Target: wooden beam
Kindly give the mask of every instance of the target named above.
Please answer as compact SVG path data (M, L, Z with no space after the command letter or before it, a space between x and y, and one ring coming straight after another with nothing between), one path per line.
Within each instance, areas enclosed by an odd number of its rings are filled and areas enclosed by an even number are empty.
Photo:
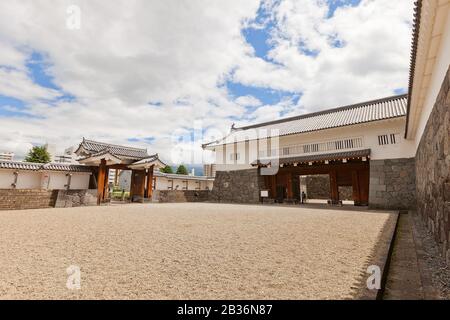
M107 166L111 169L114 169L125 170L129 169L127 164L114 164Z
M344 163L334 164L330 163L326 165L324 164L315 164L311 166L303 164L301 166L299 163L297 167L291 166L286 166L279 169L278 175L284 173L291 172L295 174L303 175L328 174L332 170L338 170L339 172L343 171L360 170L369 170L369 162L352 162L348 161L350 162Z
M337 174L336 170L332 170L329 172L330 180L330 192L332 204L338 204L339 202L339 196L337 178Z
M153 179L154 165L153 165L148 169L147 174L147 191L146 198L150 199L152 198L153 188Z
M104 182L105 184L106 164L106 160L102 159L98 170L97 183L97 205L100 205L104 197L104 193L105 187Z

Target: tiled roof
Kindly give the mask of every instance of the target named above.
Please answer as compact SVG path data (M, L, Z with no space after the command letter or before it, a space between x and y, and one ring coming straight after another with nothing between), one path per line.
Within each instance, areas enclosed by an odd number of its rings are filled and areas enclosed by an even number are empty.
M0 161L0 168L3 169L8 169L27 170L37 170L41 169L42 165L43 164L37 163L22 162L16 161Z
M280 136L314 131L376 121L393 118L401 117L406 115L406 111L407 95L405 94L365 102L346 106L322 111L293 117L237 128L234 128L230 134L226 139L241 141L248 139L249 135L245 130L254 129L267 129L269 134L271 130L278 129ZM217 145L223 143L223 140L203 145L205 147L209 145Z
M92 172L91 168L87 166L81 165L68 164L60 163L49 163L42 166L42 170L60 171L81 172Z
M420 25L422 4L422 0L419 0L415 2L414 14L413 19L413 29L411 47L410 63L409 76L408 94L407 109L407 116L405 132L405 137L408 131L409 115L413 85L414 76L415 72L415 68L417 53Z
M293 163L303 163L315 161L319 161L330 160L328 161L337 160L355 158L362 157L366 157L370 155L370 149L364 149L360 150L356 150L323 154L317 154L301 156L290 157L280 158L276 159L278 163L282 164ZM252 165L267 165L271 163L274 159L263 159L253 162Z
M36 171L41 170L59 171L80 172L91 172L91 168L87 166L79 165L68 164L58 163L46 163L48 164L36 163L25 162L15 161L0 161L0 169L4 169L27 170L32 170Z
M75 153L79 150L80 147L83 147L84 150L91 153L91 156L96 156L110 152L109 153L120 158L136 159L136 160L145 158L149 157L146 149L137 148L119 145L105 143L86 139L83 138L83 140Z
M148 157L133 163L133 165L138 165L143 164L150 163L154 161L158 160L162 162L163 161L159 160L158 154L153 154L155 155L152 155Z

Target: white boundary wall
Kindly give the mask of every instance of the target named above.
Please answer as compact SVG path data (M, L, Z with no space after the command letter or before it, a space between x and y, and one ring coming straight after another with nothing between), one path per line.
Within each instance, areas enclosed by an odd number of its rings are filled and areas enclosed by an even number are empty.
M37 189L52 190L67 189L66 186L69 180L67 174L71 174L70 185L70 189L89 189L89 181L91 173L87 172L72 172L50 171L17 170L15 169L0 169L0 189L13 189L13 183L16 181L15 172L18 172L15 190L16 189Z

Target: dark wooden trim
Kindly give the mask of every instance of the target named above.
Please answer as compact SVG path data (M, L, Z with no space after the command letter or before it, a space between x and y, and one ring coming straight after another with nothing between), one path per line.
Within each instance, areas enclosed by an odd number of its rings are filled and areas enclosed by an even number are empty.
M100 164L99 166L97 180L97 204L100 205L104 197L105 185L106 165L106 160L102 159Z

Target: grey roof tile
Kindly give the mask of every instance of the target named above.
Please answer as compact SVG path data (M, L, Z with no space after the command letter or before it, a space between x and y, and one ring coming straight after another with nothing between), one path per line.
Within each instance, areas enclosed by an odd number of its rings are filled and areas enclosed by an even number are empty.
M80 172L91 172L91 168L87 166L81 165L68 164L56 163L46 163L48 164L36 163L25 162L15 161L0 161L0 169L30 170L38 171L41 170L59 171Z
M246 131L250 129L254 129L279 130L279 136L302 133L352 125L406 116L406 111L407 95L405 94L365 102L303 115L237 128L234 128L230 134L225 138L231 141L242 141L246 139L248 135ZM225 139L202 145L204 146L215 145L219 145L224 143Z
M115 156L121 158L125 158L138 160L143 159L149 157L146 149L125 146L105 143L86 139L83 138L83 141L81 142L79 147L83 147L86 151L91 153L91 156L100 155L104 154L108 152Z

